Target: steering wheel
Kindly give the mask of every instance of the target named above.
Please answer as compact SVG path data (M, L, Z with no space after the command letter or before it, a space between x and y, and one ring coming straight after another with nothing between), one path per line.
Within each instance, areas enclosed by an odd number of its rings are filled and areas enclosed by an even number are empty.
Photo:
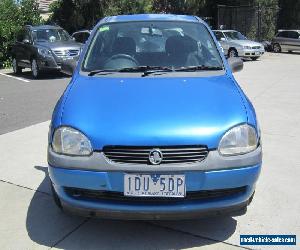
M109 58L108 58L104 64L104 69L117 69L131 67L137 67L139 64L135 58L127 54L116 54Z

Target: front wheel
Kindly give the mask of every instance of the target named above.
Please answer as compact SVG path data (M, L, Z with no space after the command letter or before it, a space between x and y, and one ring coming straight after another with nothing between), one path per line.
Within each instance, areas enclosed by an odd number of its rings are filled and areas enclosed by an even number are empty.
M38 79L40 76L40 72L37 61L36 59L32 59L31 64L31 68L32 76L36 79Z
M230 49L228 52L228 56L229 58L232 57L237 57L238 56L238 52L234 49Z
M12 61L12 65L14 74L21 74L22 72L22 68L18 66L18 62L16 58L13 58Z
M273 50L276 54L277 53L281 52L281 46L277 43L276 42L273 46Z
M252 57L251 60L255 61L260 57Z

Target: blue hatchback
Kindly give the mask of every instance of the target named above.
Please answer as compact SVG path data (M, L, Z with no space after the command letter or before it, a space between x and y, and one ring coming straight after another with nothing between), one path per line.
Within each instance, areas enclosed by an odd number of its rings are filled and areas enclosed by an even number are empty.
M233 77L232 72L242 69L242 62L235 58L226 60L212 32L205 22L194 16L144 14L107 17L101 20L94 29L82 53L70 83L55 107L49 133L48 162L54 200L60 208L80 215L127 219L182 219L224 213L243 214L254 195L255 185L260 172L262 160L262 151L260 141L260 132L254 108Z

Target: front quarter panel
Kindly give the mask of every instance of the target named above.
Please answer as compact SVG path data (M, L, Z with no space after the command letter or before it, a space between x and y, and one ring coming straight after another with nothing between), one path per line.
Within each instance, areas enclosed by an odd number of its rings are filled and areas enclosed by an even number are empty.
M71 81L60 98L57 102L53 111L52 116L51 123L49 129L49 135L48 140L49 138L49 144L52 140L52 136L54 131L57 127L61 126L61 121L63 113L64 105L66 101L68 94L74 83L73 79L73 77Z

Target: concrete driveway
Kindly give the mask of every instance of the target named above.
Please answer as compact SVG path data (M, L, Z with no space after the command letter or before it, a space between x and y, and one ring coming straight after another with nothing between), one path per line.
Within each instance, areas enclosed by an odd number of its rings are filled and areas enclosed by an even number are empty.
M40 110L44 118L35 118L36 122L25 122L27 111L32 115L30 110L20 107L23 111L15 118L18 124L13 124L15 128L24 127L13 131L6 127L0 138L0 249L41 249L45 248L68 249L187 249L191 248L212 249L240 249L239 242L239 234L293 234L300 235L300 156L300 68L300 54L268 54L256 62L249 61L245 62L243 71L235 75L244 90L255 106L261 124L264 155L263 167L253 202L249 207L246 215L235 217L223 217L211 218L188 221L147 221L143 222L88 219L66 215L56 208L50 194L46 157L47 137L50 115L54 103L53 99ZM30 84L38 88L55 80L39 81L35 82L31 79L27 82L18 83L19 79L10 79L12 91L18 92L19 84ZM44 97L50 100L51 90L43 92L36 91L41 95L25 100L23 105L34 102L36 98ZM0 88L7 84L7 77L0 74ZM4 111L3 98L0 90L0 113ZM62 85L66 85L69 79L59 79ZM299 249L299 239L296 247L287 247L287 249ZM274 247L256 247L254 248L284 249ZM0 128L5 124L0 115ZM59 96L60 90L54 95L55 99Z

